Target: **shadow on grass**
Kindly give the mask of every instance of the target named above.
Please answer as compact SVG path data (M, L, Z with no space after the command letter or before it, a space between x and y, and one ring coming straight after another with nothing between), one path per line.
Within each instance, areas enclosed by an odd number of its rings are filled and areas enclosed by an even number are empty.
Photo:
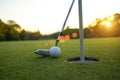
M57 57L45 56L39 56L32 58L35 60L56 60L60 58L61 57Z
M68 62L75 61L81 60L80 59L80 57L76 57L72 58L68 58L67 60ZM97 61L98 62L100 60L94 57L85 57L85 60Z

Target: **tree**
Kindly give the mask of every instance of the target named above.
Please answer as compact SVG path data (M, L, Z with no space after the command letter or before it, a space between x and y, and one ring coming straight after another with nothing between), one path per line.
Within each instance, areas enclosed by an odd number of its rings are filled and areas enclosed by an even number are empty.
M104 18L100 19L102 18L98 18L86 28L85 29L85 37L91 37L89 36L96 37L120 37L120 14L116 13L118 14L111 15L113 16L108 16Z
M6 25L1 19L0 22L0 41L6 40L5 39L5 34L4 33L6 32L5 27L6 29Z
M20 35L20 39L22 40L26 40L26 32L23 28L23 30L21 30Z
M39 40L40 39L42 35L41 36L39 29L38 31L34 32L29 35L29 39L32 40Z
M6 34L5 32L6 37L5 35L6 40L20 40L20 34L19 36L21 28L18 24L11 20L8 20L7 25Z
M120 14L116 13L115 15L114 13L114 18L113 22L114 30L115 33L114 36L120 36Z
M10 20L6 23L4 23L1 19L0 22L0 41L7 40L19 40L20 38L20 34L19 36L21 28L21 27L13 21L11 20Z

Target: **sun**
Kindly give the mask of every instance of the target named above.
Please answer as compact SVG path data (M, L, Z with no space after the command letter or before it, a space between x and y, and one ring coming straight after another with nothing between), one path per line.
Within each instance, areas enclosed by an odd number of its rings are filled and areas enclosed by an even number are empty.
M111 27L111 23L109 22L105 22L106 27L110 28Z
M111 22L109 21L103 21L102 23L105 27L110 28L111 26Z
M111 28L113 23L112 24L114 17L115 16L109 16L105 18L102 20L102 25L107 28Z

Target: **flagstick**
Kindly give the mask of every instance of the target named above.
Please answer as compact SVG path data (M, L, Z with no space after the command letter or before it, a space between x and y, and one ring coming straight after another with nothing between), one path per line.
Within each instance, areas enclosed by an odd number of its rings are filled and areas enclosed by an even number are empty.
M78 4L79 16L79 27L80 31L79 29L80 41L80 59L81 63L84 63L85 62L84 51L84 35L83 28L83 24L82 11L82 0L78 0Z

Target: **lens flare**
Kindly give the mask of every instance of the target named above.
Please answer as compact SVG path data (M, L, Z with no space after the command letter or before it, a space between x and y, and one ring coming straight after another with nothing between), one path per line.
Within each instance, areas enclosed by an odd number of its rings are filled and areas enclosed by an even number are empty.
M70 35L66 35L64 36L60 36L60 42L65 42L66 40L70 40Z
M65 42L65 37L64 36L60 36L60 42Z
M65 35L65 40L69 40L70 38L70 36L69 35Z
M72 32L72 37L75 38L79 37L78 36L78 34L74 32L73 34Z

